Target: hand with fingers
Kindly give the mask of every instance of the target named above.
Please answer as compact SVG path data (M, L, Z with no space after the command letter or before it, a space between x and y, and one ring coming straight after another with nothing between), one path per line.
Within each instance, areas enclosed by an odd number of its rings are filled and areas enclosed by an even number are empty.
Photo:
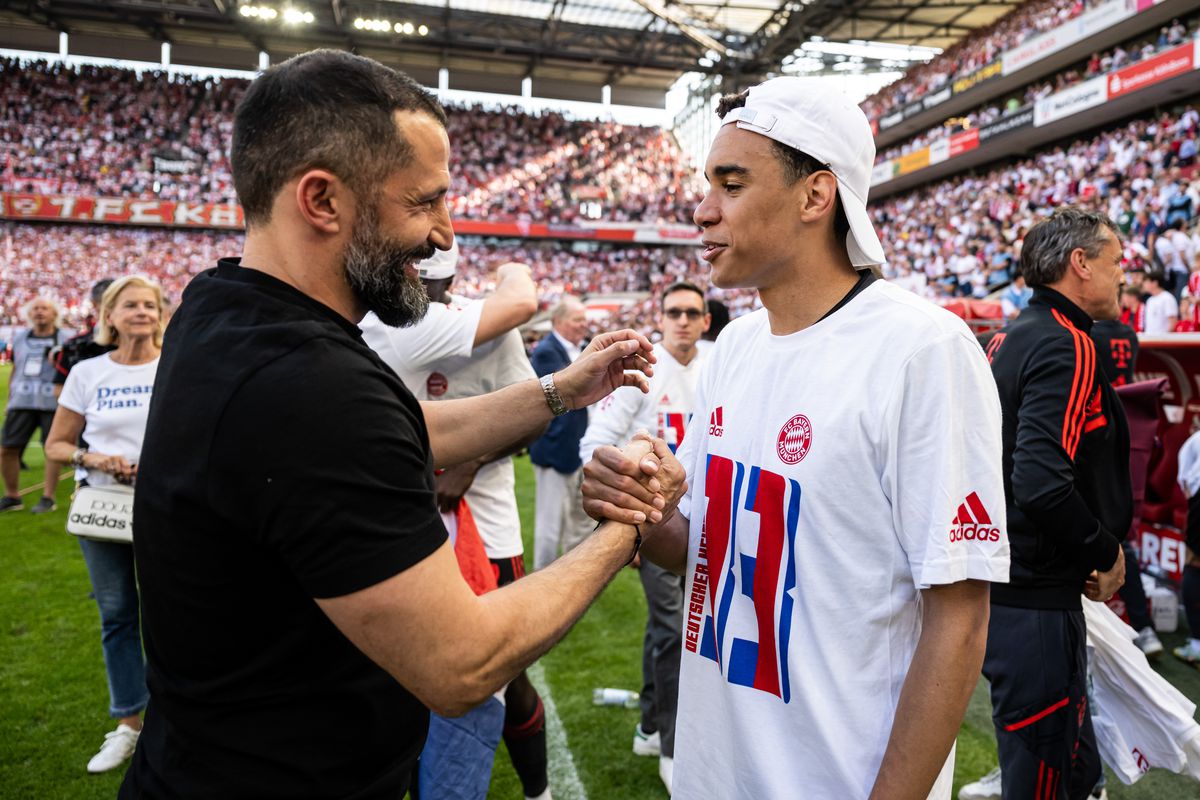
M652 364L656 361L651 344L642 334L629 329L599 334L574 362L554 375L554 382L568 409L584 408L602 399L622 386L637 386L644 394L650 390L646 377L653 375Z
M585 512L594 519L614 521L638 525L646 524L657 525L669 520L687 487L685 470L662 439L653 438L642 430L623 449L610 446L598 448L589 463L584 466L583 495Z
M1117 547L1117 558L1113 566L1106 572L1093 571L1085 583L1084 595L1089 599L1106 603L1121 587L1125 580L1125 561L1123 548Z

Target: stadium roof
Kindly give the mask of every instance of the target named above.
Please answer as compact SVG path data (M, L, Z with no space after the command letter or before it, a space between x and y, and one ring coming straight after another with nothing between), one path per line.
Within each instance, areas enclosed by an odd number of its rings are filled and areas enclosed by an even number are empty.
M778 69L782 60L815 35L831 41L863 40L945 48L975 28L989 24L1021 1L959 0L609 0L213 0L0 0L0 46L58 52L58 32L68 32L72 54L158 62L161 43L170 43L173 63L255 70L264 51L273 62L318 46L346 48L399 67L428 85L437 85L439 68L449 69L451 88L519 95L522 79L531 77L534 95L573 100L600 100L601 86L612 86L612 103L660 106L665 90L684 72L723 73L742 82ZM825 55L830 65L843 57Z

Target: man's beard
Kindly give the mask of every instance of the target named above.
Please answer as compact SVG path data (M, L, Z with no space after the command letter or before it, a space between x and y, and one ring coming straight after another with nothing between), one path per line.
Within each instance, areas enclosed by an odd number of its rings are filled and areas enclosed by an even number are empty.
M379 232L376 210L372 205L365 207L343 256L346 277L350 287L360 302L386 325L393 327L405 327L421 320L427 311L429 300L424 287L417 277L409 274L409 268L432 256L436 250L427 243L414 247L405 247L388 239Z

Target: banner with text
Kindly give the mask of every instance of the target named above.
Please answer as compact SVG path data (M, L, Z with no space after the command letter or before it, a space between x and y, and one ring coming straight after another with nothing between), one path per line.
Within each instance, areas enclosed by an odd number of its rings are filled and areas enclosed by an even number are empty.
M89 224L93 223L202 229L240 230L244 225L241 206L179 203L163 200L28 194L0 192L0 217L12 220ZM686 224L643 224L628 222L595 222L576 225L509 221L456 219L453 223L456 234L521 238L578 239L611 242L693 245L699 244L700 229Z

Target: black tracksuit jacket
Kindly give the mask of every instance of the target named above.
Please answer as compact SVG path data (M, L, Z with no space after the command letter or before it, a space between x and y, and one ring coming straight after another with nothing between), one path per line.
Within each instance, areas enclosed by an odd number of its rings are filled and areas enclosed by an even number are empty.
M1084 311L1056 291L1039 286L1025 311L991 340L987 352L999 390L1003 417L1003 462L1011 559L1010 583L992 585L992 602L1000 605L1044 609L1079 609L1085 580L1092 570L1110 570L1132 520L1132 497L1129 464L1129 430L1121 403L1101 370L1089 332L1093 323Z

